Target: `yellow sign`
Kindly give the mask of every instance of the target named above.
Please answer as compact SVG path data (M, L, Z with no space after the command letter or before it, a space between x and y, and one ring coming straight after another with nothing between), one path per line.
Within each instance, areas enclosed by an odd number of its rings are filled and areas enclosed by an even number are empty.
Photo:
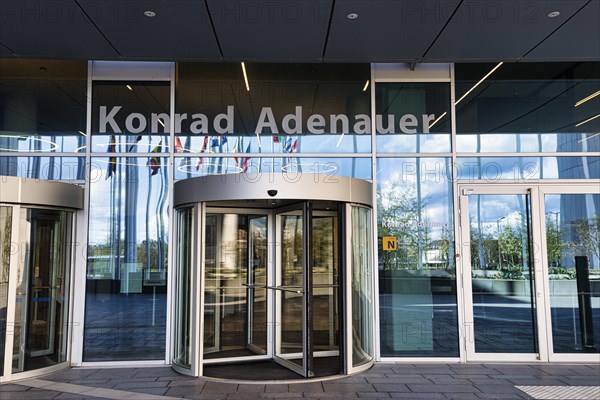
M382 240L382 246L384 251L395 251L397 247L397 238L395 237L383 237Z

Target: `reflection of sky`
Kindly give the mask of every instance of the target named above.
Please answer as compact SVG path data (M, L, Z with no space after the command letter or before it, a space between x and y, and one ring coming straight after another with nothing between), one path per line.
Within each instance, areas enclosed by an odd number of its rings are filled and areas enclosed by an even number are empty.
M502 231L502 227L508 225L514 229L523 225L522 215L525 215L525 197L522 195L474 195L469 197L470 220L474 222L479 221L484 233L491 234L496 238L498 233L498 226ZM477 214L477 201L479 197L480 203L479 218Z
M413 153L417 152L417 144L420 152L430 153L451 152L450 133L447 134L417 134L413 135L405 134L387 134L377 135L376 142L378 152L393 153Z
M158 220L164 221L165 229L168 229L168 187L164 188L165 203L162 210L157 211L157 206L159 202L159 195L161 184L161 172L149 177L149 167L144 165L148 160L147 156L135 160L141 166L138 167L137 202L134 210L125 210L126 179L124 167L117 168L117 174L107 178L108 158L92 159L91 172L89 243L93 244L106 242L110 234L110 222L114 215L115 210L111 208L111 197L116 198L117 185L113 189L113 180L121 179L121 232L125 231L123 219L128 213L136 216L136 239L138 243L146 239L146 213L148 222L149 236L151 240L156 240L158 236ZM152 180L152 187L150 192L149 180ZM119 161L125 161L121 157ZM124 237L122 232L120 237ZM161 170L166 169L162 166Z
M383 203L386 207L391 205L386 199L391 195L392 190L412 189L416 192L417 184L420 184L421 194L425 204L424 216L431 225L429 229L433 239L439 239L444 229L443 225L446 225L446 229L451 232L452 210L452 199L451 180L448 175L447 162L445 158L377 158L378 195L383 195ZM400 184L395 186L396 182Z

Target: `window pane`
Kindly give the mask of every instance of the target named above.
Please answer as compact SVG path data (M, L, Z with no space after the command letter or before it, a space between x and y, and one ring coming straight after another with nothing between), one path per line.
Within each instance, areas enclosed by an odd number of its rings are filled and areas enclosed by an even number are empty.
M370 91L364 89L370 77L370 64L298 64L256 63L244 64L249 83L247 88L240 64L179 63L177 91L176 113L187 116L176 130L181 145L178 151L198 153L344 153L367 152L371 151L370 122Z
M475 181L482 180L491 183L503 180L511 180L516 182L526 180L549 179L600 179L600 157L594 156L583 156L579 157L489 157L457 158L457 177L461 180Z
M586 97L600 90L600 63L504 63L491 76L469 93L478 81L498 64L473 64L455 64L456 88L456 99L467 96L456 105L457 152L600 152L600 119L587 120L599 114L598 97L582 102Z
M305 158L301 157L285 158L277 157L257 158L249 156L237 158L213 157L188 157L175 159L175 180L187 179L195 177L225 173L248 173L248 179L253 179L258 174L278 173L282 172L294 180L300 173L321 174L333 180L337 176L345 176L368 180L372 179L371 158Z
M82 181L85 177L85 157L64 157L60 156L54 157L40 157L32 156L30 157L0 157L0 175L38 179L53 180L72 181L77 180Z
M87 283L84 340L84 361L101 361L163 359L165 350L166 295L167 289L168 179L168 167L162 159L149 157L137 158L93 158L92 163L90 190Z
M600 194L554 194L545 196L544 202L545 206L546 235L553 347L555 353L600 353Z
M0 63L1 76L0 93L0 152L76 152L86 146L87 78L87 63L83 61L31 60L16 60L2 59Z
M391 159L379 158L377 164L378 178L377 195L379 250L379 289L380 303L381 355L387 357L422 356L458 356L458 338L455 267L454 257L452 205L452 188L450 176L450 159L407 159ZM383 240L385 238L396 238L397 246L383 250Z
M170 123L169 105L170 87L168 82L112 82L94 82L93 87L92 126L92 152L120 152L157 153L169 151L169 144L168 140Z
M413 153L417 152L430 153L451 152L450 95L450 86L446 83L386 83L376 85L376 110L377 152Z

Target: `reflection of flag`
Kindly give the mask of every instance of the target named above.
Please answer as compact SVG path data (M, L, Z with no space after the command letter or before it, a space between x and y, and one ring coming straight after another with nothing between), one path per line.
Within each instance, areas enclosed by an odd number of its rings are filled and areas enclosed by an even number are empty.
M177 152L181 152L183 151L183 147L179 138L179 137L176 136L175 139L175 151Z
M112 156L109 159L106 179L110 178L112 175L116 173L117 159L116 157ZM115 135L112 135L108 146L108 152L111 153L115 153L116 151L116 139Z
M226 143L227 143L227 137L223 136L212 137L210 147L217 147Z
M234 147L232 151L234 153L241 153L243 149L242 147L243 145L242 138L240 137L239 136L236 140ZM239 161L240 161L237 156L235 158L234 156L235 166L238 167L239 165Z
M276 143L282 143L283 141L281 136L273 136L273 142Z
M246 157L242 158L242 163L241 172L243 173L247 171L248 167L248 162L250 159L250 157ZM246 149L245 153L250 153L251 145L251 143L249 143Z
M150 157L147 164L150 168L151 172L151 176L153 176L157 174L160 168L160 159L157 157ZM160 148L162 144L162 140L152 151L152 153L156 153L160 152Z
M137 137L135 143L132 143L128 150L128 152L132 152L134 148L137 144L142 138L142 136L140 135L138 136Z
M286 137L283 143L283 152L289 153L294 152L296 151L297 147L297 139L294 140L294 139L290 137Z
M205 152L209 142L209 137L205 135L202 146L200 150L201 153ZM199 157L195 168L197 172L203 163L203 161L202 157Z

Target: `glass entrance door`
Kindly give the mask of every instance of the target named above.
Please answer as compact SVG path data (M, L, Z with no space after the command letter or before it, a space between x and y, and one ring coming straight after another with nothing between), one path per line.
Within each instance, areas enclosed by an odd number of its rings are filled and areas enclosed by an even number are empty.
M339 222L338 213L333 203L304 202L299 206L282 210L276 214L276 229L277 239L275 277L275 283L273 287L275 303L275 339L274 360L305 377L325 374L336 374L340 372L340 324L339 305L340 273Z
M461 223L463 247L463 279L465 306L466 354L469 360L534 360L539 358L538 325L538 281L533 256L532 219L532 197L529 189L513 188L461 188Z
M309 259L311 250L308 245L311 233L308 228L310 215L308 208L308 203L303 203L302 207L285 212L276 215L276 230L278 247L276 256L275 285L270 288L274 290L275 308L275 344L274 357L275 361L304 376L313 376L312 339L312 308L308 304L312 296L312 275L309 271Z

